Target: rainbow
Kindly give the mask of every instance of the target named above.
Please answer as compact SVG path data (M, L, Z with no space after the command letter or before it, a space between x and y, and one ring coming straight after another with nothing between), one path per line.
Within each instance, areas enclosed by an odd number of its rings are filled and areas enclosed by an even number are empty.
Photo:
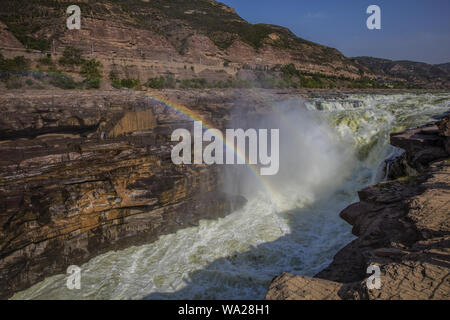
M271 185L264 177L259 174L259 169L254 165L248 163L247 158L244 152L235 147L234 143L227 141L224 134L223 140L221 139L224 146L228 149L232 150L236 156L244 162L247 167L251 169L251 171L254 175L261 183L264 188L266 193L270 198L273 204L278 205L282 197ZM158 104L162 104L167 107L186 116L190 119L194 121L201 121L202 125L205 130L213 129L214 128L203 116L191 109L183 105L160 96L146 94L147 99L151 102Z

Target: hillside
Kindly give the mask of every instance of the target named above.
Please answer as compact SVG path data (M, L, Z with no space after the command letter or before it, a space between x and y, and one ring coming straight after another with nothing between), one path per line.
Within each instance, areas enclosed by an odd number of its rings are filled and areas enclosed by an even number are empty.
M397 78L402 79L410 83L426 87L428 86L433 87L435 86L450 87L450 63L437 65L433 65L420 62L406 61L395 61L384 59L369 57L356 57L352 60L368 68L370 72L379 76Z
M331 264L311 278L286 272L272 280L266 299L315 300L446 300L450 299L449 263L449 212L448 208L450 179L450 117L446 116L437 122L433 122L421 127L390 134L390 141L392 145L405 150L404 154L393 161L389 173L389 179L367 187L358 192L359 200L341 211L340 217L352 226L352 233L358 237L340 250L335 256ZM370 288L371 280L369 266L378 266L381 275L379 288Z
M84 58L94 58L102 64L101 76L113 82L122 81L133 84L150 82L152 88L176 86L186 88L211 86L216 87L244 87L255 86L273 88L295 87L324 88L346 87L350 88L421 87L427 79L433 82L426 85L432 88L448 88L448 71L440 67L444 81L439 78L408 78L374 68L358 59L349 59L337 50L299 38L286 28L267 24L251 24L244 20L230 7L212 0L97 0L69 1L63 0L2 0L0 11L0 26L1 52L4 57L11 59L22 55L31 60L30 70L58 71L74 77L79 77L79 65L68 68L66 64L59 68L54 66L67 48L79 48ZM68 30L66 26L66 8L74 3L81 8L82 30ZM18 87L16 83L6 87Z
M450 72L450 63L443 63L445 64L441 64L435 65L438 67L445 70L445 71Z

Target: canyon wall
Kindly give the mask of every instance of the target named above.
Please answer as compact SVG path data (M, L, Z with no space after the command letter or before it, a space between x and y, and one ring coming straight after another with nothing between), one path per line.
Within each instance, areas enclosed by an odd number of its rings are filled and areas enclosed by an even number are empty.
M173 165L171 158L171 132L177 128L191 128L194 120L150 97L152 93L133 93L129 91L99 92L83 92L67 91L4 94L0 98L0 297L5 298L51 275L65 272L69 265L78 265L103 252L154 241L160 236L198 223L200 219L211 219L223 216L241 206L247 201L244 197L222 193L223 166L189 165ZM262 103L260 94L229 92L199 92L181 93L175 90L167 93L175 100L188 106L202 119L222 130L232 118L232 109L238 104L244 115L251 117L270 108L270 103Z
M367 187L359 192L360 201L349 206L340 213L340 217L353 226L352 233L359 237L338 252L329 266L312 278L304 276L285 273L275 278L272 282L266 296L270 300L287 299L294 300L387 299L450 299L450 181L450 117L446 116L441 121L401 133L391 134L391 144L404 149L406 153L391 164L390 180ZM367 281L373 272L366 272L370 265L379 266L381 273L381 288L368 289Z
M67 46L80 48L85 56L92 56L103 63L105 77L112 70L118 72L120 76L139 78L144 83L148 78L162 75L173 74L181 79L199 77L208 79L225 81L245 67L263 70L292 63L300 70L307 72L318 72L330 75L338 75L357 78L363 71L361 66L348 59L337 50L299 38L286 28L278 26L264 24L252 25L243 19L232 9L216 1L200 0L187 2L174 0L144 2L139 0L134 0L118 2L105 0L99 1L89 0L79 4L81 11L81 30L69 30L66 25L66 10L68 5L66 1L54 1L50 3L41 0L25 1L20 4L12 0L6 0L0 12L0 38L5 40L2 44L3 54L7 57L18 55L24 55L37 60L49 53L57 60ZM26 49L38 49L24 51L24 46L17 38L30 42ZM34 42L42 43L41 47ZM21 32L27 33L25 38Z

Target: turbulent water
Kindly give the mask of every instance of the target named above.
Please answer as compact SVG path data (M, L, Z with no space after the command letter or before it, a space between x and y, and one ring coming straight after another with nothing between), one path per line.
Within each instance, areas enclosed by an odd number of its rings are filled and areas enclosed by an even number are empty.
M306 101L292 100L278 106L279 112L267 122L280 127L280 172L278 176L261 180L252 176L242 168L229 170L228 189L239 191L249 199L245 207L219 220L201 221L199 226L181 230L174 234L163 236L156 242L98 256L81 266L81 290L67 290L65 274L50 277L28 289L14 295L14 299L262 299L272 278L284 271L311 276L327 266L335 253L353 239L348 225L337 216L339 212L357 199L357 190L382 179L384 175L384 159L400 151L388 145L389 133L420 125L450 109L450 94L422 94L362 95L340 97L313 98Z

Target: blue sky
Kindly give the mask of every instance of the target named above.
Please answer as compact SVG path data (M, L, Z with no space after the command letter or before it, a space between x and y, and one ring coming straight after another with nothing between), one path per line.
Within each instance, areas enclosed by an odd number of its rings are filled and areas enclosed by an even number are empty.
M432 63L443 63L450 62L450 0L384 0L379 1L353 0L222 0L220 1L234 8L241 17L252 23L266 23L279 25L287 27L297 35L305 39L336 48L348 57L357 56L371 56L399 60L411 60ZM367 7L373 4L380 6L382 30L367 30L366 21L369 16L366 12Z

